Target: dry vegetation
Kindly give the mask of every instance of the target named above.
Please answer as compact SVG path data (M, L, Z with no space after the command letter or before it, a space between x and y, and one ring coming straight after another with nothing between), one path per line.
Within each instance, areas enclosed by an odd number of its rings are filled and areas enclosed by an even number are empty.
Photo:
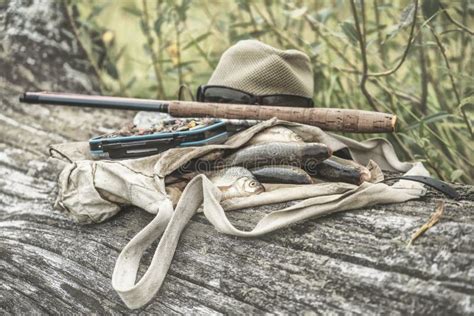
M70 20L100 79L103 94L151 98L176 98L179 85L186 84L195 90L198 85L206 83L222 52L240 39L255 38L277 47L302 49L309 55L313 63L315 82L314 102L318 106L369 109L396 113L400 117L399 132L387 136L405 160L423 160L433 174L444 180L472 183L474 174L473 161L473 118L474 88L472 56L474 2L469 0L440 2L435 0L412 1L364 0L285 1L281 0L250 1L246 0L226 1L157 1L138 0L134 1L70 1L68 6ZM353 135L360 139L368 135Z

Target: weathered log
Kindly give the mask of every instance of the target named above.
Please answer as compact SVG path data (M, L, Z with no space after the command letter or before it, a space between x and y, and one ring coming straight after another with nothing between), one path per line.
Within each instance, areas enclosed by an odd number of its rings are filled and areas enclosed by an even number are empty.
M319 313L472 314L474 291L474 225L473 208L474 192L472 186L456 185L462 196L459 201L447 200L445 213L438 224L429 230L408 248L407 243L412 233L429 218L438 201L446 198L432 191L422 199L401 204L372 207L306 221L260 238L247 239L231 237L217 232L202 214L194 216L181 238L168 275L157 297L139 312L170 314L188 313L217 314L221 313L242 314L271 312L290 313L314 312ZM47 160L46 145L56 142L85 139L104 131L101 126L116 128L131 118L132 114L109 110L90 111L42 106L25 108L17 102L18 95L36 82L49 89L93 93L99 90L83 53L68 34L70 27L60 12L65 8L55 2L34 1L27 5L20 5L22 1L11 1L0 12L0 25L7 25L5 32L0 32L4 48L0 57L1 96L0 103L0 312L8 314L121 313L129 312L111 286L111 276L115 260L123 246L154 217L140 209L126 208L114 218L102 224L80 226L51 207L55 192L55 167ZM249 228L264 214L278 206L271 206L231 212L228 217L241 228ZM149 262L154 250L153 246L143 258L141 273ZM83 75L79 81L67 74L71 69ZM49 53L49 58L40 57L43 50ZM28 58L35 60L35 66L27 63ZM24 22L33 16L31 24Z

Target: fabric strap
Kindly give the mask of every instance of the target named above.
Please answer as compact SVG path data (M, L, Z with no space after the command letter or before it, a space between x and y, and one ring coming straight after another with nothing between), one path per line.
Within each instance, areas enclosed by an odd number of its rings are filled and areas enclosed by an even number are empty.
M292 196L306 199L290 207L269 213L262 218L250 232L237 229L229 220L221 204L221 191L204 175L198 175L189 182L182 195L173 213L171 203L162 203L155 219L134 237L126 246L121 253L116 263L112 278L112 285L129 308L134 309L142 307L152 299L162 285L170 265L181 234L187 223L202 205L205 216L215 227L218 231L235 236L248 237L259 236L308 218L326 215L338 211L359 208L380 203L395 203L417 198L425 193L422 185L418 183L408 186L399 182L391 186L381 183L365 183L360 186L347 186L341 191L328 190L326 194L320 192L313 186L307 186L309 191L302 186L299 190L301 196ZM135 283L141 258L148 247L162 235L161 239L156 249L150 265L141 279ZM280 195L288 188L277 190ZM313 198L307 198L311 191L313 192ZM423 173L424 168L417 171ZM321 188L328 185L322 183Z

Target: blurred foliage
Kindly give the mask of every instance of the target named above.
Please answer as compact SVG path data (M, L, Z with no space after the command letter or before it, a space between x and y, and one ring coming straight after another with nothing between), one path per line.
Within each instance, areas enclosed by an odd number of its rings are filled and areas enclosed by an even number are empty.
M280 0L191 1L187 0L174 1L160 0L113 1L69 0L68 5L69 18L75 27L75 35L87 53L101 82L103 94L176 100L179 84L187 84L195 90L198 85L206 83L224 50L241 39L255 38L279 48L295 48L306 52L312 60L315 83L314 101L317 106L365 109L392 112L399 116L399 131L387 137L394 145L402 159L423 161L432 173L445 180L472 183L474 174L473 139L472 132L474 96L473 59L474 2L469 0L455 1L420 0L417 7L415 1L361 0L288 1ZM349 135L357 139L365 139L368 135Z

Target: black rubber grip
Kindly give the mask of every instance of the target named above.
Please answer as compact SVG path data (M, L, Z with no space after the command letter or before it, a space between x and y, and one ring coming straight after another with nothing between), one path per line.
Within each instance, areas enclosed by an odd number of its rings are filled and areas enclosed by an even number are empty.
M391 177L383 180L383 182L391 180L407 180L419 182L424 184L444 194L453 199L459 199L459 193L451 186L447 183L437 179L429 177L423 176L408 175L406 176Z

